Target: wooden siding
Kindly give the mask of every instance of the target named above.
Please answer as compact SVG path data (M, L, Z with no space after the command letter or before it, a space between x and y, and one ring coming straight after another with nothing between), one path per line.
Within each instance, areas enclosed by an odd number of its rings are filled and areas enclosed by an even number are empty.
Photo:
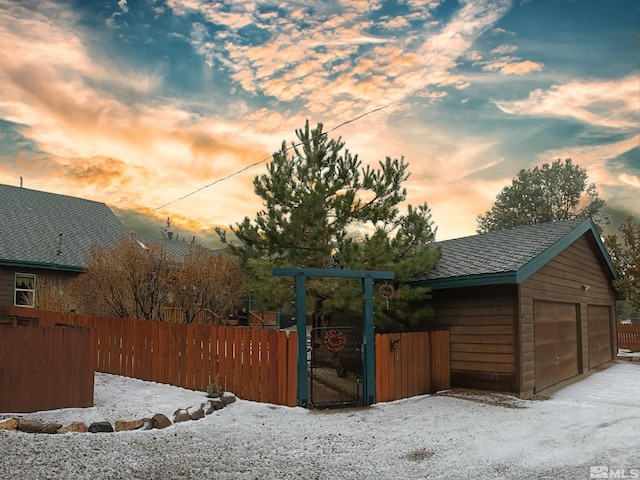
M615 294L605 265L590 233L587 232L520 285L519 292L520 341L517 347L520 353L520 393L525 395L535 393L536 383L534 301L540 300L578 305L578 330L580 334L578 341L578 375L589 369L589 336L588 313L589 305L605 306L615 309ZM615 328L612 314L612 352L615 352ZM583 289L584 284L589 289Z
M14 280L15 270L4 266L0 266L0 305L13 305L14 303L13 297L14 293Z
M432 292L435 315L432 325L438 328L447 328L450 333L451 355L451 383L454 387L477 388L504 391L516 391L516 333L516 286L504 285L442 290Z
M68 280L78 275L77 273L24 267L14 267L0 266L0 306L7 305L14 306L14 291L15 273L36 274L36 294L37 296L38 280L43 277L54 280Z

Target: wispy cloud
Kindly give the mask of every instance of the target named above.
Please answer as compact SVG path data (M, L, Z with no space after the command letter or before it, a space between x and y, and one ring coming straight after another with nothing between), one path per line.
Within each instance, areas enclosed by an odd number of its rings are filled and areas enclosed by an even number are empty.
M524 75L533 72L543 70L544 65L540 63L528 60L522 61L498 61L487 63L482 69L492 71L496 70L505 75L515 74L516 75Z
M620 174L618 178L619 178L620 182L621 182L630 186L640 191L640 177L630 174L625 174L627 173L623 174Z
M513 53L517 51L518 47L515 45L505 44L503 44L491 50L491 53L494 54L503 55Z
M537 89L531 92L527 99L508 102L495 102L499 109L507 113L515 115L524 115L571 118L587 124L627 130L632 129L636 131L640 122L640 98L638 94L638 76L631 75L618 80L574 81L560 85L555 85L548 89Z
M246 92L265 95L286 102L302 102L313 113L340 112L346 114L374 105L397 102L417 94L431 99L444 96L445 88L464 88L469 84L463 77L453 72L457 65L457 59L469 49L477 37L492 27L510 9L511 1L485 1L464 3L446 25L433 24L430 12L438 3L408 2L406 15L375 20L371 13L380 7L380 2L340 2L324 10L299 3L280 6L281 14L277 17L260 14L254 3L220 4L194 0L172 0L169 4L176 15L198 12L212 28L193 28L191 40L194 49L206 58L211 65L231 70L231 75ZM266 33L260 40L254 41L244 36L247 24ZM430 26L426 28L414 26L420 21ZM400 29L404 35L396 35Z
M127 3L127 0L118 0L117 4L121 11L126 14L129 10L129 7Z

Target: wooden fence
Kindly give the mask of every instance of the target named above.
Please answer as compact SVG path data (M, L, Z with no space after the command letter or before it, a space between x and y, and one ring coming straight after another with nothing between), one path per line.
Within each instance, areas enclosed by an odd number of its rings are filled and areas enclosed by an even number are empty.
M628 349L634 352L640 352L640 324L617 324L617 332L618 348L623 349Z
M94 384L94 369L96 353L96 339L94 330L85 328L57 326L47 327L16 325L0 325L0 412L24 413L61 408L81 408L93 406Z
M242 399L292 406L297 404L297 333L257 328L248 328L185 324L125 319L45 311L11 306L3 308L5 315L38 317L41 327L58 323L83 326L95 329L97 352L94 364L97 371L205 391L208 385L216 381L227 391L232 391ZM390 401L450 388L450 372L449 332L445 330L438 331L375 335L376 369L376 402Z
M208 385L217 381L221 387L244 399L292 406L296 405L297 389L297 336L295 332L288 333L278 331L205 325L179 324L55 312L15 307L4 307L5 314L38 317L41 327L58 323L83 326L95 329L97 354L94 364L97 371L168 384L194 390L206 391Z
M250 311L248 320L250 325L256 327L277 327L278 323L278 312L272 311L266 311L258 312Z
M437 331L387 334L379 334L375 335L376 369L376 402L382 402L390 401L422 394L431 393L450 388L450 366L449 333L446 329Z
M193 320L192 324L208 324L221 325L222 321L221 317L209 309L203 309L197 314ZM184 313L182 309L175 307L162 307L162 321L168 323L185 323Z

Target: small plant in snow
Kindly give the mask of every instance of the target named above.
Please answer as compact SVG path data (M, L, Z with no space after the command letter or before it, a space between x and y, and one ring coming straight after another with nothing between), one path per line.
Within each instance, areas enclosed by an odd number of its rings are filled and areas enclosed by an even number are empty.
M213 384L212 383L207 386L207 397L214 398L222 396L224 392L224 390L220 385L217 378L216 379Z

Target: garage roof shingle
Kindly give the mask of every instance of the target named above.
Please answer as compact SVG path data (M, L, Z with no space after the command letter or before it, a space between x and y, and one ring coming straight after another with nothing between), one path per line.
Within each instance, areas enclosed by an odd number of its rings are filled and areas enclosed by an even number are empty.
M439 242L435 245L440 247L442 256L434 268L413 278L411 284L428 286L435 288L446 288L490 284L509 283L521 283L555 256L588 231L592 231L596 242L613 277L616 277L615 269L591 219L580 218L571 220L524 226Z

